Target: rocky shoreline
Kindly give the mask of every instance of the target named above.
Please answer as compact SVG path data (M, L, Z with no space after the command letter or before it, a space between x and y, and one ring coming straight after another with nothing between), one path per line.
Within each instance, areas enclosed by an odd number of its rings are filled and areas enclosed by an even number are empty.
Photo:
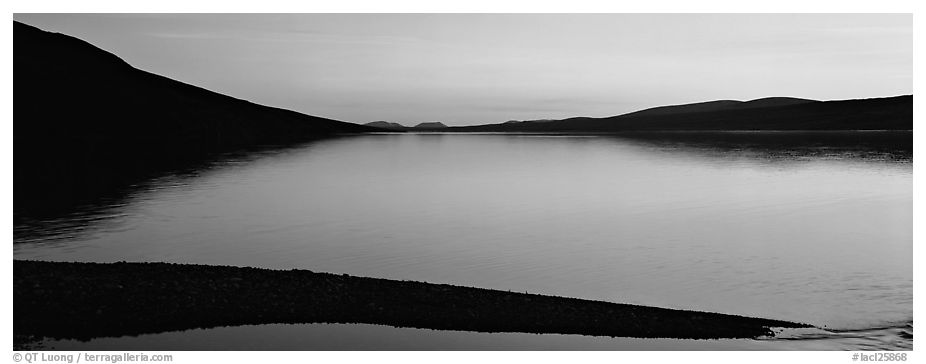
M616 337L697 339L750 338L772 335L771 327L810 327L805 324L724 314L670 309L440 284L359 277L299 270L278 270L238 267L161 263L75 263L14 260L14 349L44 337L60 339L86 339L237 325L279 323L366 323L403 327L491 332L558 333Z

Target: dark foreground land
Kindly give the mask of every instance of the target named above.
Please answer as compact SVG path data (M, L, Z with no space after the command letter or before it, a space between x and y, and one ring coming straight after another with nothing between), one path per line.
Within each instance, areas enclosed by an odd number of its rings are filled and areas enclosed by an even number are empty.
M42 337L84 339L236 325L279 323L362 323L420 328L490 332L554 333L647 338L751 338L773 334L769 327L809 327L799 323L722 314L669 309L439 284L358 277L300 270L284 270L161 263L81 263L14 261L14 347L21 347Z

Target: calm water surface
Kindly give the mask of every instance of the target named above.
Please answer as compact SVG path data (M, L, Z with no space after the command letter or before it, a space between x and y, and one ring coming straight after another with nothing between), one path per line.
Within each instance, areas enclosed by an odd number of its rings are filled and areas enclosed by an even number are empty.
M198 173L165 177L142 186L128 199L46 224L41 232L32 227L15 230L14 258L65 261L156 261L304 269L367 276L445 283L667 307L721 312L804 322L836 332L864 332L878 328L902 328L912 324L912 149L858 143L858 135L803 139L787 133L730 133L717 135L663 136L621 136L385 134L338 138L228 161Z

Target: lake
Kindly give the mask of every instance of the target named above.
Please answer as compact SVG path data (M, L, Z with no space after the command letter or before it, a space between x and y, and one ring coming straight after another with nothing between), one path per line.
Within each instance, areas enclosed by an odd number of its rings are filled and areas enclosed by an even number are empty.
M912 132L731 132L610 135L470 134L374 134L338 137L223 159L206 168L166 176L135 186L131 194L58 219L14 227L14 258L59 261L154 261L302 269L364 276L443 283L674 308L720 312L808 323L838 333L912 327ZM912 338L882 348L912 347Z

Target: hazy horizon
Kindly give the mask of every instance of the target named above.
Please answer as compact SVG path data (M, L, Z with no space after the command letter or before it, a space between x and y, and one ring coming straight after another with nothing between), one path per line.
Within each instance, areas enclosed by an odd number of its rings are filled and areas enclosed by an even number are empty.
M727 99L742 100L781 96L825 100L881 97L912 94L912 14L14 14L14 19L46 30L75 36L119 56L134 67L252 102L360 124L380 120L412 125L436 120L449 125L468 125L534 119L616 115L657 106Z

